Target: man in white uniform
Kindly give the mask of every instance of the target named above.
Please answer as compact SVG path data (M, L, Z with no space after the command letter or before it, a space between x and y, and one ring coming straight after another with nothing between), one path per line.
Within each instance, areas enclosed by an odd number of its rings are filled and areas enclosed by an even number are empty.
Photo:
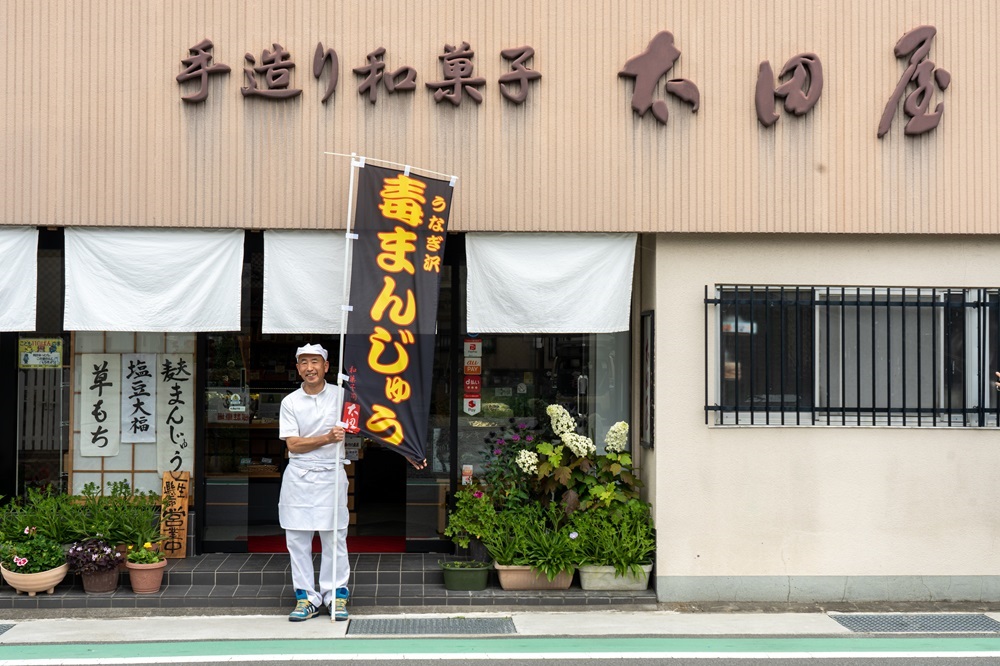
M296 367L303 381L300 388L283 399L280 408L280 438L285 441L289 454L289 462L283 474L279 502L279 523L286 532L286 542L291 561L292 581L296 597L296 606L289 616L289 621L304 621L316 616L320 607L325 604L337 621L347 619L348 581L350 573L346 541L349 518L347 502L348 480L344 468L344 429L338 426L343 402L343 388L326 383L325 376L329 369L328 352L318 344L308 344L296 350ZM317 593L312 556L313 532L319 532L322 545L319 588ZM333 548L336 548L336 575L333 571ZM334 522L335 506L339 506L336 526Z

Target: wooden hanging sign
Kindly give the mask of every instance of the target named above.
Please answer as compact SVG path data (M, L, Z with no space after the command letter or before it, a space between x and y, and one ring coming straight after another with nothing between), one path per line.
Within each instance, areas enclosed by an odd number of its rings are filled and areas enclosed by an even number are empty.
M163 474L162 491L164 504L160 527L162 536L161 547L167 558L186 558L186 552L188 525L188 494L190 479L190 472L167 472Z

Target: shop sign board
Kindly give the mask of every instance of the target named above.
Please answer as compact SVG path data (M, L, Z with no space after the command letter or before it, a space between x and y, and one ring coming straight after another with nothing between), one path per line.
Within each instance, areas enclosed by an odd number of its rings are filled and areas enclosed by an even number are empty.
M123 442L142 443L152 443L156 441L156 431L157 383L153 374L156 368L156 354L144 353L140 354L121 354L121 430Z
M466 339L464 342L464 358L478 357L482 357L482 340L478 339Z
M80 454L85 457L113 457L119 454L121 438L120 419L121 397L121 354L80 354L81 372L81 412L80 425L81 429Z
M467 415L474 416L479 414L481 410L481 398L465 398L463 401L463 410Z
M159 473L194 472L194 432L195 424L194 405L193 354L158 354L156 402L157 459Z
M481 358L466 358L464 361L464 375L481 375L482 373Z
M18 367L22 369L49 369L62 367L62 338L20 338L18 342Z
M186 558L186 552L188 525L188 500L190 480L190 472L167 472L163 474L162 491L164 506L160 528L160 532L162 537L161 546L167 558Z
M906 117L904 136L916 136L936 129L944 114L944 102L933 104L932 95L942 96L951 83L951 73L929 59L937 29L930 25L919 25L900 35L892 51L896 58L905 60L907 66L893 91L887 96L876 134L881 139L889 130L901 107ZM653 35L644 51L625 59L617 76L634 80L629 102L633 112L641 117L649 114L661 125L667 125L671 106L683 105L693 113L699 111L702 93L696 81L671 76L670 72L682 53L672 31L661 30ZM825 71L819 54L806 51L791 53L776 75L770 60L759 61L753 99L748 94L746 104L753 103L759 123L767 129L779 120L778 104L789 114L802 117L817 105L824 90ZM243 70L246 86L239 89L241 96L278 103L299 97L304 90L294 86L295 56L280 43L274 42L271 50L264 48L259 57L247 51ZM443 80L425 82L425 91L436 105L445 102L457 107L467 99L481 105L491 85L485 77L476 76L475 48L467 41L457 46L446 43L440 56ZM365 56L366 65L353 68L358 93L366 96L371 104L376 104L381 91L385 96L417 92L417 70L408 64L388 71L389 55L385 47L377 47ZM175 77L184 103L201 104L209 98L209 76L227 76L233 70L229 64L215 61L214 43L207 38L187 48L189 56L180 60L184 70ZM494 58L490 62L509 68L495 80L501 96L510 103L520 106L540 83L542 73L532 68L535 48L525 45L500 50L501 60ZM320 103L327 104L339 84L340 55L319 40L312 61L312 73L318 84L328 71ZM360 59L360 53L349 55L350 60ZM657 94L665 80L663 97ZM402 50L403 58L412 55Z
M481 376L471 376L464 376L464 395L468 398L473 397L477 398L481 396L481 386L482 380Z

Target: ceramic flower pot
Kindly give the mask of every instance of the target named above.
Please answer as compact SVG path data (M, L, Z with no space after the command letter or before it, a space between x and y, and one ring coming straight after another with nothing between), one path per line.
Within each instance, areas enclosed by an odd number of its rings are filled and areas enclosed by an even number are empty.
M442 564L445 589L455 591L480 591L487 588L490 571L493 567L492 562L481 566L466 566L458 568L453 568Z
M134 593L139 594L150 594L158 592L161 586L166 563L166 559L158 562L146 564L139 563L127 562L127 566L131 587Z
M508 590L544 590L567 589L571 586L574 572L572 570L560 572L551 582L546 575L529 566L523 565L505 565L495 564L501 588Z
M641 591L647 589L653 564L642 566L642 573L637 576L631 571L626 571L625 576L617 576L614 566L583 565L579 567L581 588L585 590L626 591Z
M5 581L19 594L25 593L29 596L34 596L39 592L53 593L56 586L64 580L69 568L67 563L53 569L35 573L19 573L8 571L0 565L0 573Z
M101 571L81 574L81 578L85 592L90 593L109 593L113 592L117 589L119 580L119 572L117 568L109 571Z

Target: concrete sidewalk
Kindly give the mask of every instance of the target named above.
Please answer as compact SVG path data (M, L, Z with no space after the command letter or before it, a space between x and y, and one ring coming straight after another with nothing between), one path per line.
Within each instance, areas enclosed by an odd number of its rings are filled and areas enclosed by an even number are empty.
M826 613L681 613L670 611L607 611L580 610L567 612L482 612L365 614L354 618L511 618L518 636L580 637L617 636L675 637L684 636L842 636L853 634ZM0 635L0 645L21 645L43 643L117 643L174 641L300 639L353 638L347 635L349 622L332 622L328 615L321 615L306 622L292 623L283 615L229 615L225 616L165 616L2 620L0 626L12 626ZM398 638L406 634L392 634L385 638ZM986 614L994 619L1000 615Z

